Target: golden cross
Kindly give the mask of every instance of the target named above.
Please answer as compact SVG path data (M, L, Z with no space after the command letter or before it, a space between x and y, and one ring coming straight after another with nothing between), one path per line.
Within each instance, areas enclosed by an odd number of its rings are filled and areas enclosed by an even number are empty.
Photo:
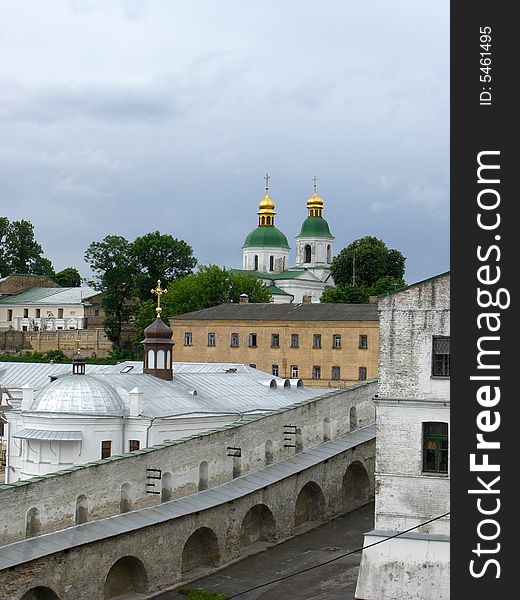
M266 193L268 192L269 186L269 182L270 176L266 173L265 177L266 185Z
M157 281L157 287L152 289L151 288L151 293L157 296L157 303L156 312L158 319L160 316L160 312L161 314L162 309L160 305L161 295L165 293L168 290L161 288L161 281L159 278Z
M316 193L317 189L317 180L316 176L313 177L314 193Z

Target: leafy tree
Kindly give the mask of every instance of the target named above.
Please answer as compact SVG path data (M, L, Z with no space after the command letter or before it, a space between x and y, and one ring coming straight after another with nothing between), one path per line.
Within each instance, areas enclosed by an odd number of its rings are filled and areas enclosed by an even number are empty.
M78 270L72 267L68 267L59 272L55 274L54 279L61 287L81 287L81 276Z
M267 287L259 280L251 275L235 274L230 271L213 265L199 267L198 273L180 278L173 282L161 299L161 305L163 309L161 316L166 323L170 317L194 311L229 302L239 302L240 295L244 293L248 294L250 302L270 302L270 294ZM155 300L142 302L136 324L137 328L136 342L142 341L144 329L155 319Z
M326 289L321 298L321 302L368 303L370 297L394 291L405 285L404 278L405 258L399 250L389 249L383 241L371 236L367 236L353 242L339 253L333 260L331 267L331 271L337 287Z
M178 278L192 273L197 262L193 255L192 247L182 240L178 240L167 234L161 235L159 231L155 231L136 238L132 245L133 257L138 270L136 277L136 286L138 294L141 300L147 300L150 296L150 291L156 284L159 278L163 286L167 286L173 281Z
M137 273L137 268L132 258L132 245L122 236L108 235L100 242L92 242L85 253L85 259L94 274L94 279L90 282L92 286L102 292L101 304L105 312L104 327L107 337L119 348L122 327L123 323L128 322L135 310L135 302L131 302L135 294L135 283L134 279Z
M388 249L384 241L372 236L368 236L354 241L340 252L332 261L331 272L337 286L353 285L372 286L381 278L390 276L399 279L404 278L405 258L398 250Z
M34 238L34 226L29 221L23 220L10 222L6 217L0 217L0 275L5 276L11 274L26 274L45 275L52 278L55 274L51 261L43 256L43 250L41 246Z

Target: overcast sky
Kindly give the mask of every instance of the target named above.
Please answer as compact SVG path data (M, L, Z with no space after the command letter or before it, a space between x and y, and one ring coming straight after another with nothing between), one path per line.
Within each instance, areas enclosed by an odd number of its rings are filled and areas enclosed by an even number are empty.
M264 174L270 172L270 194L277 206L276 224L289 238L294 263L294 239L306 214L306 200L312 192L312 176L316 176L337 251L358 237L375 235L407 256L406 280L410 283L449 269L449 1L397 0L141 0L0 0L0 212L12 220L26 218L34 224L37 238L57 270L73 265L88 276L83 254L90 243L113 233L131 239L157 229L190 243L199 262L240 268L242 240L256 225L258 203L264 192Z

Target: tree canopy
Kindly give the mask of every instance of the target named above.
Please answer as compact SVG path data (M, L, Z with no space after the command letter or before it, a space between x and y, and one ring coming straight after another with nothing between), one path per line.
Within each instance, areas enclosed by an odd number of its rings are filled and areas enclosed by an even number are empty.
M326 289L321 298L323 302L368 303L369 297L394 291L404 286L405 258L401 252L394 249L389 249L383 241L373 236L369 236L356 240L342 250L333 260L331 266L331 272L337 287Z
M184 241L174 238L170 235L155 231L136 238L132 245L133 259L137 267L136 282L137 293L141 300L147 300L150 296L150 291L156 284L159 278L164 286L168 286L173 281L178 278L192 273L197 261L193 255L193 248Z
M0 275L4 277L11 274L25 274L44 275L52 278L55 274L51 261L43 256L42 246L37 242L34 236L34 226L29 221L23 220L9 222L8 217L0 217Z
M266 286L258 279L251 275L243 274L235 274L229 270L221 268L215 265L202 265L196 273L178 279L169 285L166 293L162 296L161 303L163 310L161 316L166 322L174 316L229 302L239 303L240 294L247 293L250 302L269 302L271 295ZM155 317L155 300L150 300L142 303L138 318L136 342L142 341L144 328L150 324Z
M102 292L102 304L105 314L104 328L109 339L119 346L123 324L128 323L139 311L139 301L144 302L150 298L150 292L160 278L162 287L169 287L173 282L181 279L191 273L197 261L193 256L192 248L185 241L176 239L169 235L162 235L158 230L137 238L133 243L120 236L110 235L98 242L91 243L85 254L85 260L90 266L94 276L90 282L92 286Z
M53 279L62 287L80 287L82 279L80 274L77 269L72 267L68 267L59 272L56 273Z

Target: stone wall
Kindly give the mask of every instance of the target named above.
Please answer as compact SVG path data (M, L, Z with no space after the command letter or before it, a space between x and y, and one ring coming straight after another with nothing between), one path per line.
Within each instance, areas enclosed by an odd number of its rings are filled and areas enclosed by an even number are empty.
M132 509L158 504L162 496L147 493L147 468L160 469L162 477L169 472L172 479L171 498L180 497L197 491L199 483L199 471L201 463L207 463L209 487L232 479L235 459L231 458L229 448L241 448L240 475L263 467L266 463L266 442L272 442L272 460L277 461L295 454L296 448L284 447L284 438L288 437L302 449L316 445L328 438L332 439L351 431L351 408L355 407L357 428L374 422L374 396L378 382L368 381L263 417L246 419L239 424L193 436L183 441L163 444L120 457L116 456L42 477L0 486L0 538L3 544L25 538L26 516L31 507L40 511L41 534L74 525L76 501L81 494L87 496L89 521L120 513L122 485L129 484ZM286 425L294 425L298 430L298 436L288 436L283 432ZM157 487L154 491L161 491L161 481L156 481Z
M302 523L302 527L324 521L349 510L344 501L346 474L352 464L363 470L364 477L372 481L373 469L374 439L335 456L324 462L231 501L224 501L216 506L187 514L152 525L146 525L135 515L136 528L132 532L115 534L87 544L81 543L82 531L79 527L70 535L70 547L65 551L52 552L41 558L20 563L0 571L0 587L6 600L18 600L29 590L42 585L53 591L60 600L88 600L114 597L118 594L133 592L152 594L178 583L192 580L204 572L238 559L251 550L250 540L261 539L266 517L271 521L272 527L267 542L278 542L294 534L297 526L298 502L304 486L310 487L323 499L320 513ZM369 502L374 490L370 485L364 489L358 505ZM199 544L189 544L198 534ZM255 519L253 509L262 509ZM116 577L116 565L121 566Z
M71 357L77 353L78 332L79 332L80 348L85 355L90 357L94 352L97 358L105 358L111 350L113 346L104 333L103 329L80 329L78 330L36 331L0 331L0 352L7 353L18 353L24 351L38 351L45 352L51 350L62 350L64 354Z

